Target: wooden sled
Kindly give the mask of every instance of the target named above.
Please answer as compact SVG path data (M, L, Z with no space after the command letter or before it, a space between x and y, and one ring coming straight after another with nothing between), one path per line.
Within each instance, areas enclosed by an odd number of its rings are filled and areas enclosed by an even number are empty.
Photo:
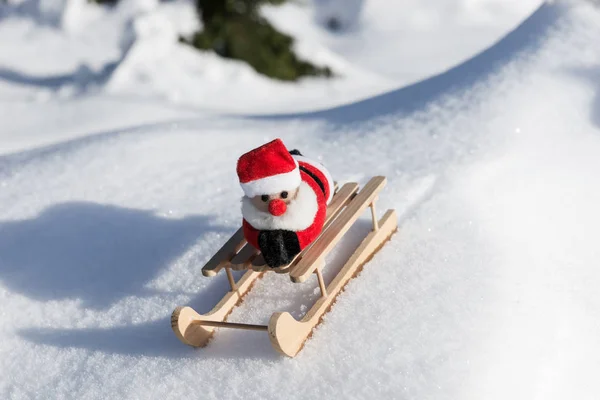
M373 178L358 192L358 183L347 183L337 190L327 210L327 217L322 233L309 247L305 249L287 266L275 269L269 269L260 253L245 241L242 230L238 230L208 262L202 270L204 276L214 276L224 268L231 288L217 305L208 314L200 315L189 307L179 307L174 310L171 320L172 327L176 335L183 343L196 347L206 346L216 327L266 331L274 348L282 354L293 357L299 352L315 326L319 324L323 315L328 311L336 297L351 278L357 275L364 264L378 251L397 229L397 217L394 210L388 210L379 221L376 216L375 203L378 194L386 184L386 177L379 176ZM317 275L321 296L299 322L287 312L273 313L268 325L255 325L227 322L227 317L249 291L254 283L266 271L273 271L279 273L288 273L293 282L304 282L313 272ZM325 285L322 273L326 257L348 230L369 206L371 210L373 228L346 262L329 285ZM231 270L244 269L248 271L236 282Z

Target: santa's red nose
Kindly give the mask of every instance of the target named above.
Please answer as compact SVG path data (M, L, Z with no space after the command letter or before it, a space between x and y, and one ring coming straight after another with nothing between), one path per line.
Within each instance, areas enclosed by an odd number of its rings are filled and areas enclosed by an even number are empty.
M276 216L280 216L284 214L286 210L287 207L285 202L279 199L276 199L269 202L269 211L272 215Z

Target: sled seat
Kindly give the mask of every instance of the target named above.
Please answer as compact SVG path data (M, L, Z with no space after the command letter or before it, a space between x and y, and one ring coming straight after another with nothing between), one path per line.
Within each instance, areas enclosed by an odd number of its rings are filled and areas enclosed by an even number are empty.
M288 265L273 269L269 268L266 264L263 257L260 252L247 242L244 237L242 228L239 228L233 236L224 244L206 264L202 269L203 275L208 277L215 276L222 269L226 269L230 268L236 270L251 269L258 272L270 270L280 273L284 273L288 271L290 266L298 259L299 255ZM339 212L355 195L358 190L358 183L346 183L343 187L336 191L327 209L326 219L323 230L325 230L328 225Z
M279 273L289 273L292 282L303 282L313 273L317 274L321 288L323 288L320 270L324 263L325 256L331 251L367 207L371 207L374 229L377 224L375 209L375 203L378 194L386 184L386 178L382 176L373 177L358 193L359 185L356 183L346 183L340 189L336 191L328 207L325 223L321 235L310 245L299 254L288 265L277 268L268 268L261 253L247 242L244 237L241 227L207 263L202 270L203 276L215 276L221 269L225 269L233 290L235 290L231 270L252 270L256 272L272 271Z

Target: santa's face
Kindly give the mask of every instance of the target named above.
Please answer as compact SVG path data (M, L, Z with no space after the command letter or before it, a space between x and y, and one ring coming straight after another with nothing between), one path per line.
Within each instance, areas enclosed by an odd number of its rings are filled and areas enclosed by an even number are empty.
M318 210L318 204L316 195L312 188L305 182L303 181L297 189L287 191L276 194L263 195L250 198L245 195L242 199L242 214L245 220L254 228L260 230L272 230L281 229L295 231L299 231L307 228L311 225Z
M269 208L275 208L274 206L270 206L272 202L283 202L287 206L296 199L298 192L298 188L288 191L283 191L279 193L275 194L268 194L258 195L250 199L255 208L260 211L265 212L269 212Z

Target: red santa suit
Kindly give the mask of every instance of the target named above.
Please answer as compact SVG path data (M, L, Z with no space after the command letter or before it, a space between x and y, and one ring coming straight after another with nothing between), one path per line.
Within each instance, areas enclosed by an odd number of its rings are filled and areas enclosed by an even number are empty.
M333 196L334 186L329 172L319 163L298 154L291 154L279 138L243 155L238 161L237 170L241 185L246 196L242 200L243 229L245 237L250 244L264 253L266 263L283 265L316 239L321 232L325 221L327 206ZM269 212L260 211L251 203L251 197L278 194L284 191L292 192L298 189L296 197L286 206L282 200L277 199L269 201Z

